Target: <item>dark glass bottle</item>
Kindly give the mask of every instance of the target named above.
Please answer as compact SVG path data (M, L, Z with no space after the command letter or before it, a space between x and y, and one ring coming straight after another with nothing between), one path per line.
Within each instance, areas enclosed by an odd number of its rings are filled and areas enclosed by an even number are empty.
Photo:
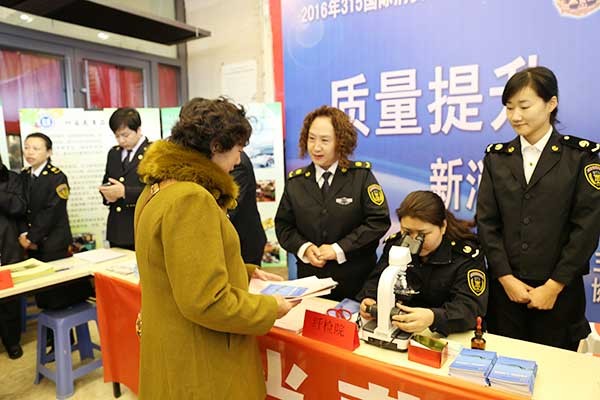
M487 341L483 338L482 323L482 319L479 315L477 318L476 328L474 332L474 336L471 340L471 348L474 349L485 350L486 342Z

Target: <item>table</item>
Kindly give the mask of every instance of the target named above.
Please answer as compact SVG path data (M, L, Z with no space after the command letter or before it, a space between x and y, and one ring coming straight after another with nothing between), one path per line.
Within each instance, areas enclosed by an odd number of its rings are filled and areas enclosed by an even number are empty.
M259 338L264 365L267 372L267 388L270 399L299 399L294 389L309 399L314 398L341 399L344 394L360 399L463 399L522 399L524 397L481 386L448 376L448 367L454 357L450 357L440 370L410 361L405 354L382 349L363 343L352 353L317 341L275 328L267 335ZM488 350L497 351L500 355L533 359L537 361L539 367L534 391L533 399L600 399L600 359L596 357L485 333ZM470 345L471 332L450 335L448 339L466 346Z
M120 396L120 382L124 383L137 394L137 374L139 355L139 348L138 337L125 334L123 338L113 339L121 334L114 329L125 325L134 326L136 317L140 306L140 293L138 284L139 278L137 274L129 274L125 275L110 271L110 267L121 264L130 264L135 262L135 253L129 250L113 248L111 250L123 253L122 257L98 263L93 263L74 257L67 258L50 262L57 272L31 280L18 283L11 288L0 290L0 301L24 294L31 294L45 289L77 280L95 277L97 296L98 301L98 284L102 285L103 280L114 282L122 282L130 287L130 292L119 292L119 301L113 304L97 301L98 321L103 362L104 382L113 382L113 392L116 398ZM128 371L133 371L134 376Z
M447 376L451 357L439 370L407 360L407 354L385 350L363 343L352 353L284 330L273 328L268 334L258 338L266 374L269 399L341 399L343 395L358 399L416 399L420 398L451 399L522 399L523 397L481 386ZM92 265L78 266L96 275L97 299L103 359L111 360L104 368L106 382L123 382L136 393L139 362L139 344L135 335L134 322L140 306L140 289L135 275L122 276L106 270L111 262ZM600 358L486 333L487 348L506 356L535 359L539 366L533 398L542 400L571 398L582 399L600 399ZM448 339L466 346L470 344L471 332L450 335ZM41 284L30 281L14 286L22 293ZM71 273L60 278L78 276L75 267ZM53 262L60 265L74 261L66 259ZM45 282L56 282L56 278L42 277ZM128 252L127 257L133 258L133 252ZM108 295L105 289L107 285L111 291ZM5 297L4 293L0 289L0 297Z
M46 288L69 282L78 279L92 276L97 272L101 272L107 275L137 283L139 279L135 274L124 275L113 272L106 268L119 264L135 262L135 253L129 250L114 248L112 250L123 253L123 257L118 258L99 263L92 263L73 257L66 258L50 262L58 272L15 284L14 287L0 290L0 299L8 298L24 294L28 294Z

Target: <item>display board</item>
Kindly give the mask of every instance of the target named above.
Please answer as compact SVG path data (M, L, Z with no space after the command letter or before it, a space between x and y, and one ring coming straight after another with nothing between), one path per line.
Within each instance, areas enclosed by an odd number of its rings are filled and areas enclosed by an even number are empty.
M85 243L94 241L97 248L104 247L108 207L104 206L98 188L102 181L109 149L118 144L108 124L110 116L117 109L87 110L79 108L57 108L55 109L20 109L20 118L21 136L24 142L27 135L34 132L41 132L49 136L53 142L52 164L61 169L67 176L71 190L67 206L72 233L75 239L79 236ZM161 138L160 116L158 108L139 108L142 123L141 128L144 135L151 141Z
M308 164L311 160L299 159L296 145L303 118L311 110L323 104L336 106L352 117L359 134L359 143L353 159L371 162L376 176L385 191L393 218L393 231L399 228L394 212L408 192L429 188L442 196L448 209L460 217L469 218L474 215L485 147L491 143L510 141L515 136L501 103L501 94L508 77L527 66L544 65L552 69L559 79L560 99L557 127L561 133L600 141L600 117L597 101L600 85L597 73L600 67L600 2L588 0L573 1L561 0L530 1L514 0L471 1L467 0L391 0L387 1L347 0L333 1L296 0L281 2L282 45L285 99L286 170L290 171ZM585 282L589 318L600 321L600 250L596 251Z

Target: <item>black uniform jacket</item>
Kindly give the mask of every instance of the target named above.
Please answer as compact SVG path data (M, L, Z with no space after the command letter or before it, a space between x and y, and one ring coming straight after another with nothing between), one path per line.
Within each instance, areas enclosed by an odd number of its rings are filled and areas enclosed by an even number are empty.
M22 217L25 213L26 209L26 201L21 180L17 174L7 169L4 165L0 164L0 264L9 264L22 261L24 255L23 250L18 241L19 232L17 226L17 219Z
M66 175L58 168L48 162L46 166L37 178L31 176L31 166L21 171L21 176L27 201L27 215L19 222L20 233L28 232L27 238L38 246L38 253L44 254L62 251L66 252L72 241L71 233L67 211L67 201L70 190Z
M476 244L468 242L454 242L444 237L439 247L427 257L427 261L418 263L413 267L408 269L407 278L409 286L418 291L409 302L404 304L410 307L430 308L434 314L434 321L429 329L445 335L475 328L477 316L484 316L487 308L488 294L488 288L483 254ZM383 271L388 265L389 252L392 246L400 244L402 234L392 234L386 241L383 253L376 267L370 275L363 288L356 297L359 302L368 297L377 300L377 290L379 279Z
M511 273L521 279L545 281L549 278L568 285L574 278L589 273L589 260L597 246L600 232L600 163L598 155L599 144L571 136L563 136L554 130L544 149L528 185L525 180L520 142L518 137L510 142L489 145L484 161L484 169L478 195L477 216L478 233L487 258L490 277L494 279Z
M360 289L364 281L376 264L376 249L381 238L389 228L390 222L388 206L382 190L370 169L370 162L352 162L349 168L337 168L329 190L325 199L315 179L315 168L313 164L290 173L275 219L276 234L280 243L288 252L297 253L302 244L309 241L318 246L337 243L343 250L347 261L342 264L329 260L323 268L316 268L297 259L298 277L314 275L318 277L332 277L339 284L329 297L334 299L353 298Z
M122 153L122 148L118 146L113 147L108 154L105 172L102 183L107 183L109 178L115 179L121 182L125 187L125 198L121 198L112 203L108 203L103 196L103 203L109 206L109 213L107 223L107 240L112 243L134 246L133 222L135 207L137 200L141 193L145 185L141 182L137 174L137 168L149 144L147 137L139 147L125 170L121 161Z
M245 263L250 263L260 266L266 241L266 235L261 222L260 215L257 208L256 195L256 181L252 163L246 154L242 151L241 156L241 162L234 169L231 173L239 187L239 195L237 201L237 207L229 212L230 220L234 226L238 234L240 241L242 257Z

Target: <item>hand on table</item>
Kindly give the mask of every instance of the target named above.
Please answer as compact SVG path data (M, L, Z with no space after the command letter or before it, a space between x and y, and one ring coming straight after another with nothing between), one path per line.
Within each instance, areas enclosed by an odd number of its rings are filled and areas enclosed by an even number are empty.
M398 303L397 306L403 313L396 315L392 317L392 324L397 327L406 332L412 333L415 332L420 332L428 328L434 323L434 314L432 310L427 308L409 307Z

